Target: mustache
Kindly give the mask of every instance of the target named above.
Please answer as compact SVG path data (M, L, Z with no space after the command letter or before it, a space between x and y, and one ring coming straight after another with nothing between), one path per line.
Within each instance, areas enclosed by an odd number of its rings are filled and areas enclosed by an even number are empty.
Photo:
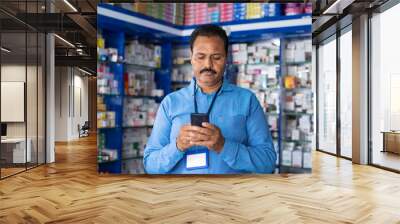
M215 74L218 73L214 70L209 68L205 68L201 70L200 73L201 74L204 72L213 73L211 74Z

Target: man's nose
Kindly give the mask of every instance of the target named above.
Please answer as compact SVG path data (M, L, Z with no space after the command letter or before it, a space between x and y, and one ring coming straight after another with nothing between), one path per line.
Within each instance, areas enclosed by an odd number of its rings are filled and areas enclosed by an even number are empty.
M207 57L205 61L205 67L209 69L212 69L213 67L213 62L211 58L212 57Z

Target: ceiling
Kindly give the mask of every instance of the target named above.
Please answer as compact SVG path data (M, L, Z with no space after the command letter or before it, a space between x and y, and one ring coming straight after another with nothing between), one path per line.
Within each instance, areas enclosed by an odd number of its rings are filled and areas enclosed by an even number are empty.
M79 62L92 71L96 71L96 17L96 7L100 0L0 0L0 29L2 33L2 46L12 50L6 57L17 59L17 58L24 59L26 54L25 49L25 38L28 42L27 49L28 57L36 55L37 48L36 39L32 40L33 36L30 32L38 33L49 32L54 33L75 46L72 46L59 38L55 38L55 43L56 65L63 64L81 66Z
M387 0L313 0L312 32L313 36L313 42L314 44L327 37L335 33L337 29L341 29L350 24L351 24L353 18L366 13L374 11L374 10L389 1Z

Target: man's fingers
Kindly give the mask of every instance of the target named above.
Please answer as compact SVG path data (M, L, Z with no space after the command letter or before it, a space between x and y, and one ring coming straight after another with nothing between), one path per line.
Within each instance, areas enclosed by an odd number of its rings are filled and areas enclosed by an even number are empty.
M209 135L205 135L200 133L190 132L188 136L189 136L190 140L195 141L200 141L209 140L210 138L210 136Z
M187 131L191 131L201 133L207 135L212 135L213 133L210 129L196 126L191 126L189 128L188 126L185 130Z
M210 123L206 122L202 122L202 126L209 129L216 130L217 129L216 126Z
M191 142L195 145L200 146L204 146L210 149L212 149L213 144L214 146L214 141L209 140L207 141L199 141Z

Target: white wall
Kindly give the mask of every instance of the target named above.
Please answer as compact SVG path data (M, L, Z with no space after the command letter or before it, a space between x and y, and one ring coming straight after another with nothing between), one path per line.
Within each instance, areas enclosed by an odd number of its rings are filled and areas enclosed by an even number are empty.
M81 72L75 68L69 67L56 67L56 78L55 109L56 128L55 139L57 141L70 141L78 138L78 124L83 125L88 119L88 78Z
M1 81L12 81L25 82L27 94L26 99L26 109L24 106L23 110L26 110L27 118L26 122L7 122L7 137L12 138L25 138L25 134L30 139L32 156L32 161L36 163L36 157L39 158L39 163L44 163L44 159L45 141L44 136L45 132L44 127L45 123L44 116L44 94L45 90L43 89L44 85L42 67L30 66L29 64L26 68L25 64L3 64L1 67ZM1 108L1 110L10 110L10 108ZM27 83L25 79L27 76Z

